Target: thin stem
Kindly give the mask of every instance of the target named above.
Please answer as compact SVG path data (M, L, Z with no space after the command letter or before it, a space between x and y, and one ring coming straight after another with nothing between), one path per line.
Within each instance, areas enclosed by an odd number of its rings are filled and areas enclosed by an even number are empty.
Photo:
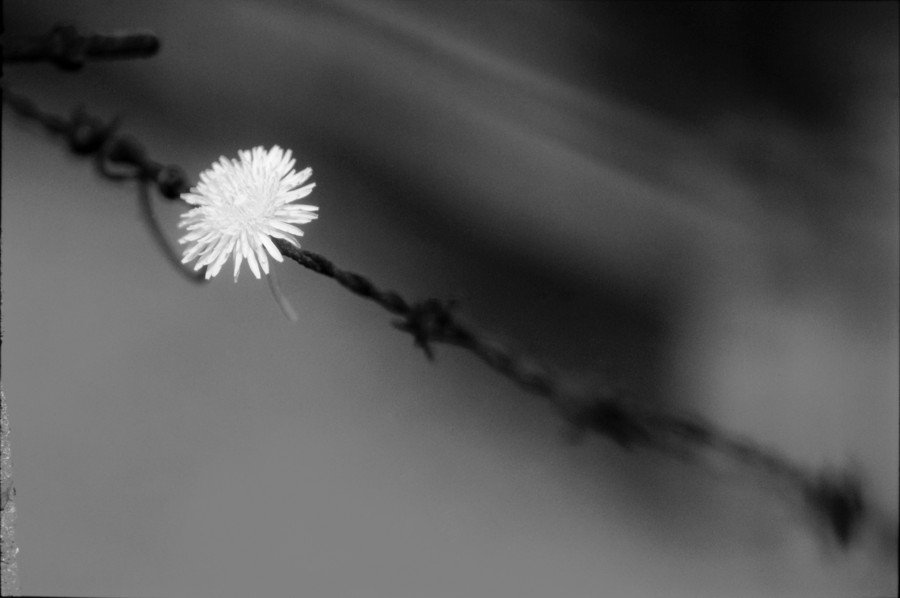
M207 268L203 267L198 272L181 263L180 257L177 252L172 246L164 234L153 203L149 188L149 184L145 181L139 181L138 185L141 211L148 228L156 244L174 267L186 278L192 282L201 284L206 282L205 275Z
M265 277L268 283L268 286L272 295L282 312L288 320L294 323L298 322L299 318L298 314L280 288L274 268L270 268L269 272Z

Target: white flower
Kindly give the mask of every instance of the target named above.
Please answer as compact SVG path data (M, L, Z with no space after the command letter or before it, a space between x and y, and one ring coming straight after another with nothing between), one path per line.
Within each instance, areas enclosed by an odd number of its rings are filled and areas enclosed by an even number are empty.
M201 173L199 184L180 197L195 207L182 215L178 226L189 231L179 242L192 244L184 250L182 264L199 258L193 269L207 266L205 277L209 279L217 274L230 256L234 253L234 277L236 283L242 259L246 259L253 274L260 279L260 266L265 274L270 273L266 252L277 261L284 261L270 237L283 239L299 247L295 237L304 233L293 224L305 224L316 218L318 207L291 203L310 194L316 183L300 186L311 177L312 171L309 167L297 173L293 169L295 161L290 150L285 151L276 145L267 151L262 147L238 152L240 160L228 160L223 156L207 170Z

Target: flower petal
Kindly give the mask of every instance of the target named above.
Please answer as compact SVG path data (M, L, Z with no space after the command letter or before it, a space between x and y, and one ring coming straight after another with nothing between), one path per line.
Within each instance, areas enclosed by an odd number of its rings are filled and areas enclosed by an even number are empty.
M283 256L271 239L282 239L299 248L296 237L303 235L303 231L295 225L307 223L317 218L317 206L292 203L309 195L317 184L307 182L312 175L312 168L305 168L298 172L294 170L296 163L292 152L276 145L267 150L261 146L238 151L236 160L221 156L206 170L200 173L198 184L182 195L184 201L194 207L182 215L177 226L187 231L177 242L185 245L182 261L186 263L195 260L194 270L207 266L206 278L215 277L229 258L234 258L234 277L236 282L244 259L256 277L260 279L260 270L269 274L269 256L278 261L283 261Z
M269 236L265 234L261 234L259 238L262 244L270 254L272 258L279 262L283 262L283 257L278 249L271 240Z

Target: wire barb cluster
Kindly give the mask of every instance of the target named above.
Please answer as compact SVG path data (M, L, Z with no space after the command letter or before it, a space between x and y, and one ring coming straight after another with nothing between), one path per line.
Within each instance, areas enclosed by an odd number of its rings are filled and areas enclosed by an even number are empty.
M150 33L125 33L106 35L96 34L82 35L75 26L68 24L58 24L47 34L11 43L4 49L3 58L4 63L40 62L45 61L50 62L63 71L77 71L82 69L88 60L148 58L153 56L158 52L160 45L158 38Z
M15 113L24 118L39 123L49 132L64 139L73 153L85 157L93 155L98 172L105 178L115 181L134 180L151 182L155 184L160 194L167 199L175 200L190 189L189 178L179 166L165 165L150 159L144 146L131 135L117 135L119 124L116 120L106 122L89 114L81 107L76 107L68 118L43 111L30 99L12 91L4 84L2 90L3 100Z
M154 239L170 262L188 279L200 283L205 282L205 268L198 272L184 268L177 253L167 241L152 204L152 199L146 187L154 184L160 195L169 200L176 200L190 188L188 177L180 167L173 165L165 165L150 159L144 146L130 135L119 135L117 131L119 124L116 120L106 122L89 114L81 107L76 107L68 118L43 111L30 99L11 91L3 84L2 88L2 99L17 115L40 124L47 131L64 139L72 153L84 157L93 157L97 171L103 177L112 181L121 182L132 180L138 183L142 213Z
M476 329L458 314L455 302L433 299L412 303L394 291L383 290L364 276L337 268L329 259L279 239L272 240L280 252L303 267L334 280L353 293L374 302L397 317L393 327L410 334L429 359L434 359L434 344L443 343L469 350L498 372L530 392L545 398L580 436L590 432L601 435L626 448L642 446L692 461L724 460L732 464L734 470L774 481L793 503L800 505L844 548L851 544L866 524L881 536L886 552L897 555L897 524L886 517L877 518L858 478L845 473L818 472L795 465L789 459L749 441L732 436L699 418L662 412L626 397L624 393L609 392L586 395L566 391L561 376L538 362L517 353ZM47 129L65 139L74 154L96 154L100 174L111 180L138 179L147 198L146 185L153 181L163 196L174 200L190 186L180 167L164 166L150 159L143 147L133 137L115 135L115 128L77 110L69 120L40 111L31 101L3 89L3 100L19 115L39 122Z

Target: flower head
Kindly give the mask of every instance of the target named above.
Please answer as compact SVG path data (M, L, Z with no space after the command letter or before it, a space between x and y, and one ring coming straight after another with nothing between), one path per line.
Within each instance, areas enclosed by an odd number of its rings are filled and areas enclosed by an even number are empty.
M216 276L230 256L234 254L234 277L236 283L242 259L246 260L255 277L260 279L260 267L265 274L270 273L266 252L277 261L284 261L270 237L283 239L299 247L295 237L304 234L295 224L305 224L316 218L318 207L292 203L312 193L315 183L302 186L311 176L312 170L307 168L299 172L293 170L295 161L290 150L285 151L276 145L267 151L262 146L238 152L239 160L228 160L223 156L207 170L201 173L199 184L180 197L195 207L182 215L178 226L189 231L178 243L191 245L184 250L182 264L198 258L194 270L207 265L206 279Z

